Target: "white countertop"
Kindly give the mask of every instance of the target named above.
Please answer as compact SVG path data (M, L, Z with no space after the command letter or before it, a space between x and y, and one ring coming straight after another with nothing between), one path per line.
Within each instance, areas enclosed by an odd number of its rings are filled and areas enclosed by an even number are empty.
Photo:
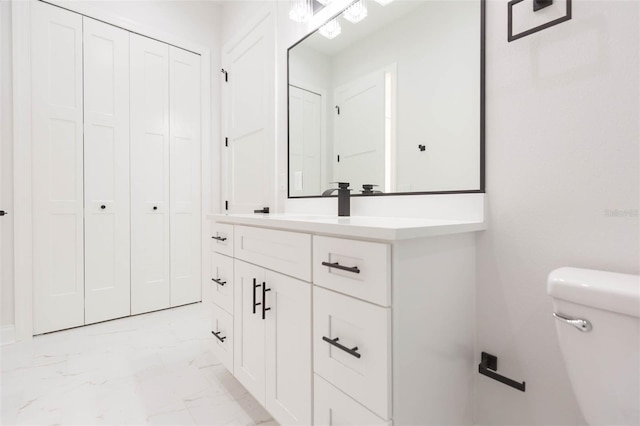
M483 222L475 222L421 218L372 217L366 216L356 216L346 217L296 214L210 214L209 218L217 222L263 227L302 232L392 241L397 240L403 240L484 230L487 225Z

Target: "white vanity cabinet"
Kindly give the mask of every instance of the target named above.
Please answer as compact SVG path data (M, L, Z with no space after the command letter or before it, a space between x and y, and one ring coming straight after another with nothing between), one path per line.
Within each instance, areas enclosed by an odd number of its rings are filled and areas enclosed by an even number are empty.
M281 424L358 425L473 424L472 386L474 371L475 267L475 231L483 229L483 223L417 220L383 220L348 218L289 219L286 215L215 215L216 226L233 236L234 290L233 374Z
M212 254L212 292L214 327L218 324L218 318L226 318L222 311L233 320L233 332L226 331L224 341L214 334L214 352L245 387L274 417L281 424L307 425L312 423L312 356L311 352L312 314L310 273L311 253L311 236L303 234L215 223L213 231L214 249L219 251ZM227 339L234 341L232 346L228 345ZM214 329L211 333L218 333L221 329ZM296 277L308 278L306 282ZM236 257L225 256L223 252Z

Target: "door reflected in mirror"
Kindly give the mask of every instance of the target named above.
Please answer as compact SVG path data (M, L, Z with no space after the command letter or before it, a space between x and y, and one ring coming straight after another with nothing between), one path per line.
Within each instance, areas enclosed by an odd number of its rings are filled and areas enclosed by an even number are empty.
M363 185L374 185L373 194L466 192L484 192L483 161L484 138L482 131L484 73L482 69L483 19L481 0L440 1L409 1L397 0L383 6L374 1L367 1L367 17L353 24L341 14L336 18L342 31L330 39L317 30L288 50L289 130L289 197L319 196L336 181L350 182L354 194L363 193Z

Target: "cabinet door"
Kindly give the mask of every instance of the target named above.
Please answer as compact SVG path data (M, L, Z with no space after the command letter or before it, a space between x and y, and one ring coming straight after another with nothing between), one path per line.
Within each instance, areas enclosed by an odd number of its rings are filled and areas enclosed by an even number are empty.
M234 259L234 305L234 375L256 399L264 405L265 399L265 322L262 318L263 287L265 279L265 272L263 268Z
M170 307L170 255L169 202L169 90L168 45L136 34L130 34L130 53L131 163L131 312L136 314Z
M170 141L169 146L170 156L170 217L171 237L171 307L201 301L201 229L200 170L201 124L200 55L171 46L169 50L170 108Z
M87 324L130 315L130 271L129 140L129 32L124 30L83 16L84 102L84 119L85 251L85 320Z
M273 28L273 15L269 14L238 41L222 51L222 66L228 73L228 82L222 86L223 121L228 139L228 147L223 150L223 200L228 200L228 213L247 213L266 206L270 206L275 198L274 185L275 156L273 151L275 136L273 123L275 122L274 81L274 62L275 44Z
M32 136L33 234L34 335L77 326L84 324L83 194L83 127L82 42L82 16L42 2L32 2Z
M263 303L267 309L265 313L266 323L266 408L280 424L308 425L312 423L311 412L312 388L311 335L311 284L271 271L266 271L265 281L267 289Z

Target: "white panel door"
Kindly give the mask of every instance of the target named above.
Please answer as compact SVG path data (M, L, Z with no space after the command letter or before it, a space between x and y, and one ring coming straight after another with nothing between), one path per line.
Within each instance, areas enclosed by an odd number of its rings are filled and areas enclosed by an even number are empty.
M267 270L265 282L267 287L266 298L262 301L268 309L265 314L266 322L266 408L280 424L295 425L312 425L312 370L311 337L312 333L311 312L311 284Z
M136 314L170 307L170 231L169 208L169 48L166 44L131 33L130 38L130 80L131 174L131 313Z
M290 196L301 196L320 195L322 191L321 168L321 156L322 130L321 126L322 116L322 98L319 94L290 85L289 90L289 177L290 186L289 191Z
M265 405L265 322L262 318L263 289L265 277L265 269L236 259L234 265L234 375L261 404Z
M223 68L228 71L228 82L223 87L226 136L228 140L228 148L223 148L226 155L226 169L222 176L226 179L223 189L229 212L249 212L267 206L272 206L275 198L274 177L275 170L274 99L275 76L273 22L270 13L264 20L232 47L225 50L223 54Z
M129 32L107 24L84 17L83 22L84 42L84 130L85 250L85 320L87 324L130 315L130 232L129 179Z
M201 207L200 169L201 125L200 56L196 54L171 46L169 50L170 66L170 194L171 254L171 307L201 301Z
M373 184L385 188L385 74L383 70L365 76L355 81L335 89L334 96L336 103L334 118L334 148L336 165L335 170L335 181L350 182L355 194L361 190L363 184Z
M83 124L82 48L82 16L41 2L32 2L32 70L33 230L34 335L84 324L83 193Z

